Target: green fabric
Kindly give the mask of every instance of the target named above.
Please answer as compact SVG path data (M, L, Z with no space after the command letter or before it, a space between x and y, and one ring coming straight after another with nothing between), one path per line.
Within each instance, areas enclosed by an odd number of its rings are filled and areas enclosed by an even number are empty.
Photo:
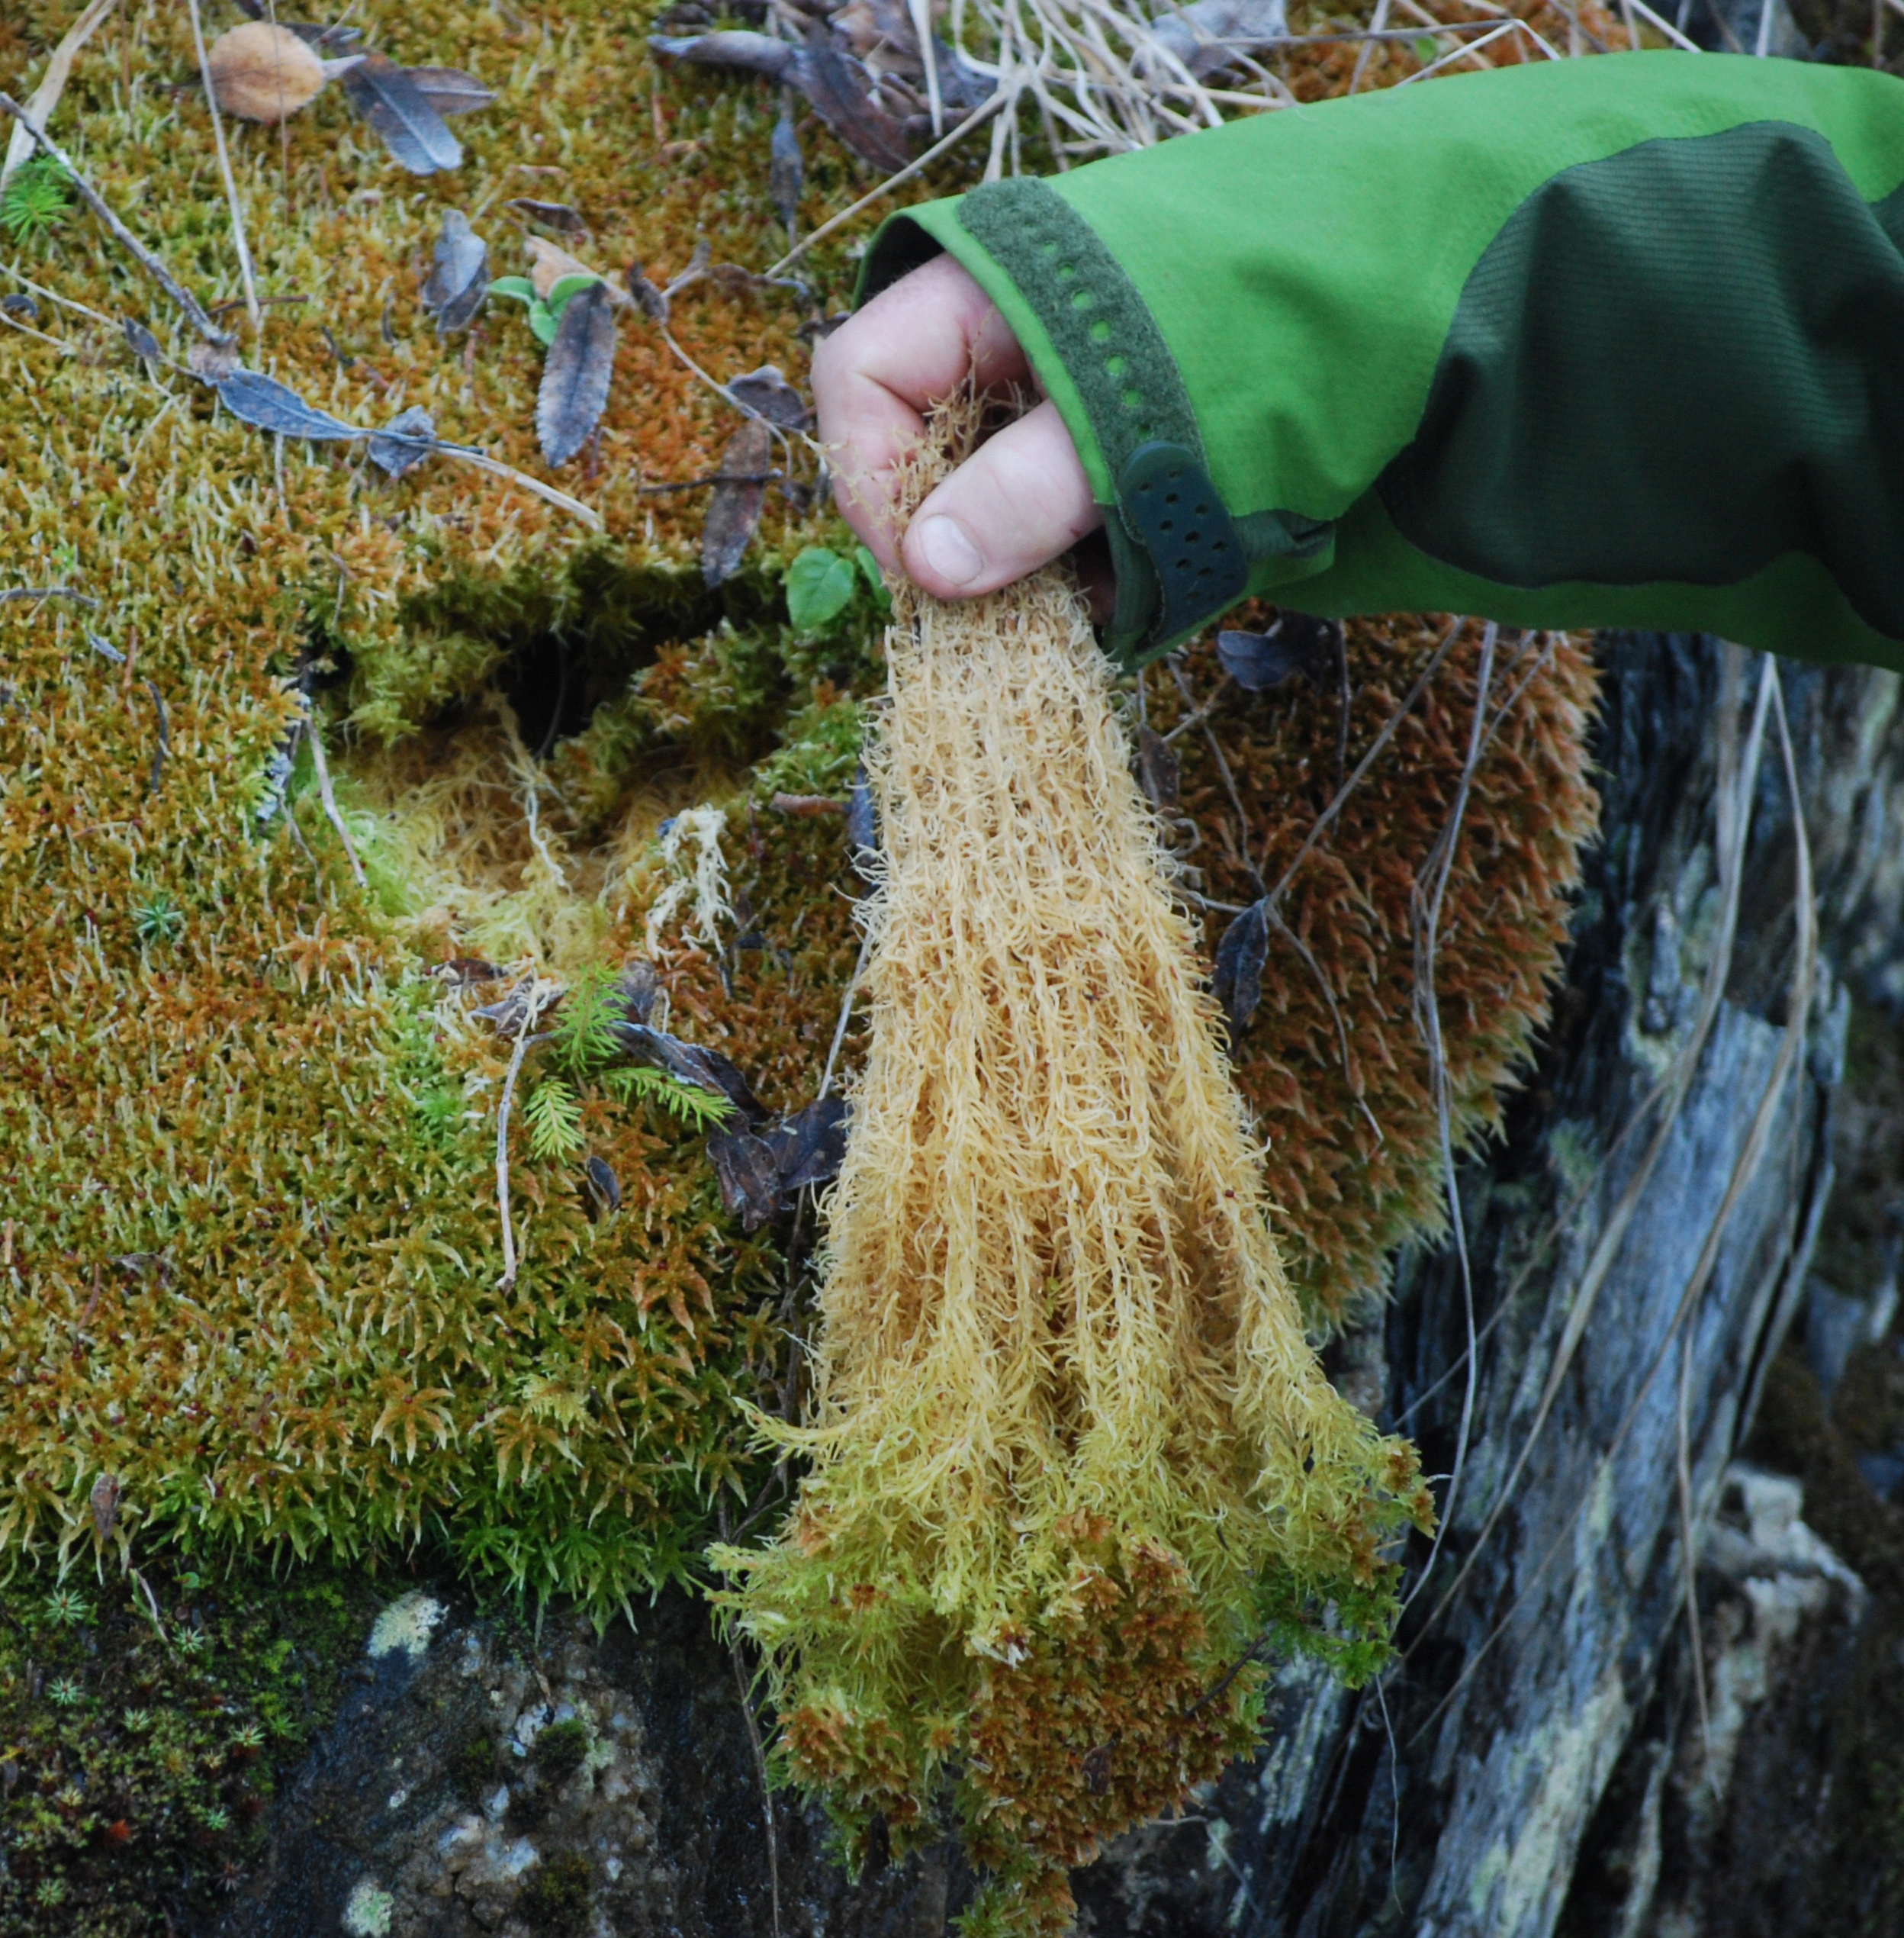
M1207 464L1195 415L1170 350L1140 296L1096 233L1042 180L1022 179L984 185L961 198L958 221L1023 293L1074 383L1111 478L1116 478L1139 446L1156 440L1180 445Z
M1824 663L1865 663L1904 672L1904 642L1882 636L1861 621L1820 562L1801 552L1789 552L1745 581L1723 588L1663 581L1623 587L1570 582L1529 588L1503 586L1428 557L1401 538L1373 491L1346 514L1337 530L1343 565L1301 587L1301 609L1328 618L1386 611L1430 610L1465 613L1529 628L1705 632L1792 658Z
M1582 581L1619 586L1674 579L1716 587L1744 582L1793 549L1818 558L1867 624L1904 636L1904 193L1873 205L1862 200L1821 136L1784 123L1761 121L1705 138L1647 143L1554 178L1520 207L1482 257L1463 292L1414 441L1384 472L1377 488L1395 526L1417 549L1484 579L1523 588Z
M1867 245L1885 231L1868 209L1904 187L1904 85L1877 72L1729 56L1649 53L1526 65L1264 115L1074 171L1047 184L1100 239L1161 335L1190 397L1213 482L1246 535L1269 516L1302 520L1314 555L1263 559L1250 586L1330 613L1451 604L1531 624L1695 624L1815 656L1882 658L1893 652L1820 571L1779 564L1787 552L1865 570L1854 596L1890 631L1886 577L1904 550L1904 451L1885 403L1904 340L1876 364L1889 275ZM1744 572L1729 588L1696 584L1710 558L1649 552L1589 562L1606 584L1504 584L1505 567L1573 569L1561 536L1539 528L1568 484L1510 497L1539 468L1540 423L1524 418L1511 365L1548 353L1526 335L1555 334L1580 372L1601 353L1590 335L1644 341L1648 355L1571 388L1616 468L1564 507L1571 524L1647 486L1639 472L1660 455L1648 417L1675 372L1705 413L1704 449L1727 449L1715 410L1811 435L1834 480L1828 505L1787 531L1761 518L1726 568ZM1706 140L1768 123L1783 124L1775 178L1735 185L1721 208L1706 182L1663 270L1656 211L1634 213L1595 259L1593 301L1496 304L1494 389L1507 401L1488 423L1424 421L1476 271L1521 253L1544 274L1571 233L1561 221L1551 248L1533 209L1574 214L1571 182L1647 144L1738 152ZM1069 428L1100 503L1114 501L1116 475L1072 366L1034 307L1036 272L1009 272L947 204L931 204L887 226L867 261L867 293L933 242L953 251L999 304ZM1426 429L1459 462L1392 474L1405 537L1371 494ZM1818 302L1804 254L1779 259L1761 228L1801 240L1809 227L1819 234L1838 296ZM1798 373L1837 413L1823 423L1804 398L1780 404ZM1738 479L1684 477L1674 488L1725 500ZM1702 312L1717 320L1690 345L1673 333ZM1845 363L1867 376L1863 428ZM1845 310L1870 302L1877 318L1866 333ZM1843 513L1848 491L1859 501L1852 523L1819 531ZM1459 584L1474 595L1459 600L1423 592ZM1856 230L1857 260L1832 255Z

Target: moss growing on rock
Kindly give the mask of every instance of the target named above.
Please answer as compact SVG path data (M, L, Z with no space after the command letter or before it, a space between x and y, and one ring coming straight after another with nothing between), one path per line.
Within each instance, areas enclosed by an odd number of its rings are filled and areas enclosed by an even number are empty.
M75 1938L140 1938L167 1930L171 1914L212 1914L256 1846L278 1778L336 1709L343 1672L355 1656L378 1598L361 1577L310 1566L282 1576L259 1567L206 1572L152 1561L135 1574L95 1582L24 1571L0 1591L0 1927L8 1938L57 1931Z

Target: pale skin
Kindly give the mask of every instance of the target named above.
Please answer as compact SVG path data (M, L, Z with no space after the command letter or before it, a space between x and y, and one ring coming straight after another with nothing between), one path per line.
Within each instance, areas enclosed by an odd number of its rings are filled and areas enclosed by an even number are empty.
M1036 383L1024 353L997 309L974 279L949 256L941 256L889 287L817 347L811 372L819 436L827 446L841 512L888 571L902 571L924 590L945 599L973 597L1011 584L1076 546L1103 523L1082 464L1056 408L1047 399L996 434L927 497L900 538L892 502L898 465L921 434L927 409L973 378L980 389ZM1109 575L1086 562L1085 575L1100 599Z

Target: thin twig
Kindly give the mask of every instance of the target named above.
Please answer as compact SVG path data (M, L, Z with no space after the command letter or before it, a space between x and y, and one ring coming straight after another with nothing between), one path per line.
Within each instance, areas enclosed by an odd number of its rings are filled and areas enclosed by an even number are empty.
M29 109L42 127L48 124L67 84L75 60L98 27L116 7L118 0L92 0L53 50L47 69L29 102ZM32 153L32 138L25 129L16 127L11 132L4 160L0 162L0 191L4 191L8 179Z
M156 710L158 734L148 789L149 796L156 796L162 781L165 763L169 752L169 716L161 691L155 682L148 678L145 683Z
M819 242L924 169L1005 105L1006 94L1002 89L975 110L947 134L913 161L802 239L764 273L768 277L777 275Z
M368 889L367 876L336 800L320 731L314 715L310 720L309 739L320 799L327 816L343 844L359 887Z
M546 1003L549 987L531 974L529 992L500 1099L496 1152L496 1177L505 1268L498 1289L513 1289L519 1266L512 1224L508 1150L508 1128L515 1088L535 1023Z
M764 472L740 473L719 472L696 478L638 487L637 496L658 495L697 489L727 482L748 483L764 483L777 480L786 474L776 468Z
M1453 1151L1452 1080L1443 1040L1435 978L1441 917L1475 772L1484 749L1498 626L1491 621L1484 628L1469 745L1452 813L1426 865L1434 877L1433 893L1423 901L1420 876L1414 888L1417 955L1416 1012L1429 1055L1444 1192L1462 1287L1468 1362L1453 1464L1430 1552L1404 1609L1419 1595L1431 1575L1454 1515L1468 1454L1478 1382L1478 1347L1472 1270Z
M1769 712L1775 662L1766 659L1742 768L1733 743L1737 724L1729 707L1721 708L1721 782L1716 801L1716 852L1722 893L1719 920L1694 1026L1676 1063L1665 1113L1600 1238L1568 1307L1568 1318L1532 1423L1516 1457L1459 1572L1428 1619L1432 1626L1462 1587L1515 1491L1564 1384L1605 1281L1675 1125L1718 1012L1731 961L1742 890L1745 845Z
M770 1776L764 1746L755 1714L738 1632L729 1632L729 1649L742 1715L747 1729L760 1785L770 1875L772 1926L776 1938L780 1938L781 1930L780 1891L777 1828ZM719 1516L723 1544L732 1543L725 1501L719 1505Z
M0 590L0 604L28 600L43 601L56 597L66 598L91 609L97 609L98 601L65 585L18 588Z
M1690 1327L1681 1334L1677 1418L1676 1476L1686 1608L1696 1697L1708 1788L1716 1797L1718 1785L1713 1755L1711 1718L1697 1580L1697 1569L1690 1444L1690 1383L1691 1353L1696 1327Z
M1741 771L1722 727L1718 849L1722 870L1729 857L1735 875L1742 866L1745 840L1758 771L1758 751L1770 697L1775 702L1787 778L1793 805L1796 846L1797 949L1786 1029L1767 1083L1697 1264L1665 1334L1613 1437L1602 1463L1610 1461L1623 1444L1668 1351L1702 1298L1733 1212L1761 1161L1776 1109L1805 1035L1816 973L1817 926L1810 849L1775 662L1767 657L1754 718L1751 756ZM1561 1550L1576 1539L1578 1521L1592 1499L1590 1492L1565 1520L1508 1609L1469 1658L1454 1685L1431 1711L1410 1740L1418 1741L1465 1689L1484 1659L1512 1623ZM1722 990L1732 951L1729 932L1714 961ZM1458 1589L1473 1563L1472 1555L1453 1587ZM1430 1622L1447 1606L1446 1595ZM1666 1128L1677 1118L1677 1102Z
M1202 726L1233 683L1232 676L1226 672L1204 700L1162 737L1165 745L1169 745L1187 731Z
M1266 900L1272 906L1278 902L1303 862L1313 851L1418 701L1468 623L1466 617L1455 618L1449 633L1419 676L1403 703L1378 732L1357 765L1317 819Z
M567 511L598 532L604 528L601 515L586 504L553 487L483 453L456 446L437 445L433 446L443 454L517 485L556 508Z
M0 108L24 125L43 152L60 165L77 191L117 240L182 309L191 324L205 341L222 347L233 340L230 334L218 329L194 297L172 275L162 262L134 237L77 168L72 158L36 124L16 101L0 91Z
M238 194L223 128L222 118L204 36L199 0L187 0L193 38L214 135L215 146L230 210L246 308L255 336L261 332L262 321Z
M866 969L873 940L873 929L868 924L854 970L845 990L839 1017L816 1096L816 1102L828 1095L835 1068L851 1018L858 983Z

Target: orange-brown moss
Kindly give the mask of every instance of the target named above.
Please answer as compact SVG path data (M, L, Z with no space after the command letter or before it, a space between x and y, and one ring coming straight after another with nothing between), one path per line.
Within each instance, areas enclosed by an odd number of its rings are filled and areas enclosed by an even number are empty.
M1327 996L1294 944L1272 929L1262 1006L1237 1049L1237 1079L1270 1138L1266 1166L1288 1268L1317 1317L1340 1321L1359 1296L1381 1288L1388 1256L1410 1232L1439 1229L1440 1188L1427 1063L1417 1020L1414 906L1418 874L1452 810L1473 717L1481 627L1469 627L1417 707L1285 892L1281 913L1329 984ZM1577 854L1597 823L1583 740L1595 684L1583 642L1532 634L1500 647L1490 705L1495 709L1534 674L1479 760L1442 919L1436 974L1459 1142L1497 1125L1500 1088L1525 1061L1559 967ZM1352 770L1446 633L1445 622L1351 622L1346 630L1350 723L1346 742L1333 672L1252 697L1231 689L1208 722L1236 784L1247 826L1239 832L1230 797L1201 732L1180 739L1184 798L1203 836L1191 855L1210 900L1240 906L1278 882L1339 784L1342 749ZM1153 677L1153 719L1166 731L1187 709L1172 681ZM1189 655L1191 691L1207 696L1221 674L1207 642ZM1230 918L1208 918L1212 948Z

